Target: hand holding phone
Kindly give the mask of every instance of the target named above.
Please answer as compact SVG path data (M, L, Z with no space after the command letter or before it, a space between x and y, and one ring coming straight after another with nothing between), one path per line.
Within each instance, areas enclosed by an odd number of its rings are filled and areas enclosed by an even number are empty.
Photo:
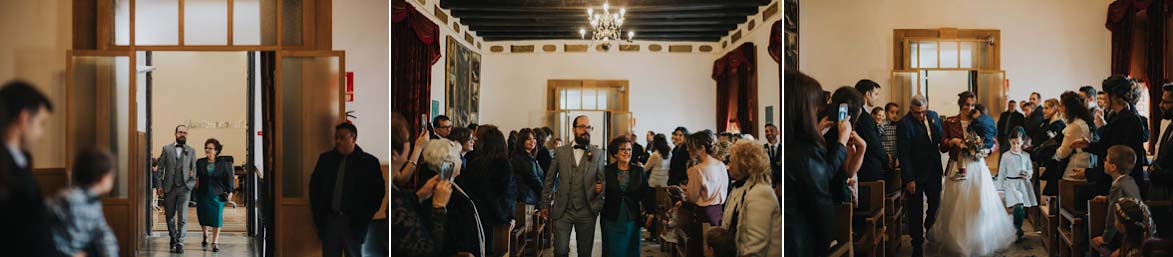
M449 161L444 161L446 162L441 163L438 174L441 180L451 181L453 176L453 172L455 164L453 162Z

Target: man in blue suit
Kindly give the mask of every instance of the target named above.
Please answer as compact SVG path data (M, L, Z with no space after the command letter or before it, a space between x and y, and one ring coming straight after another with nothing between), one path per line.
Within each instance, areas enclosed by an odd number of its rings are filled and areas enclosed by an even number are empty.
M913 257L919 257L923 255L924 232L929 230L936 220L936 215L940 202L943 169L940 148L942 131L940 118L936 112L927 109L927 100L924 96L918 95L912 98L907 115L900 120L897 127L898 158L903 167L901 176L905 184L905 191L912 196L906 199L907 207L911 214L909 218L909 233L912 240L913 252ZM926 214L924 201L922 197L927 197L928 210ZM923 220L923 230L920 229Z

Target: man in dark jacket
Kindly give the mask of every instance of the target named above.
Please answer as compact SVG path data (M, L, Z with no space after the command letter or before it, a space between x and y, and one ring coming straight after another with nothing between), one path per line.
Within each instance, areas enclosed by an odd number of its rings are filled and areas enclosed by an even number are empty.
M923 231L928 231L935 223L937 210L940 204L943 171L941 154L937 147L942 144L942 123L937 113L928 109L927 99L919 95L913 97L909 106L909 113L905 115L897 126L898 154L903 169L901 174L906 192L911 196L906 202L910 214L909 225L914 257L922 256L923 252L922 248L924 240ZM925 209L927 201L927 214Z
M1009 100L1006 111L1001 114L997 122L997 141L1000 148L1001 152L1005 152L1010 149L1008 139L1008 135L1013 127L1023 126L1025 120L1025 116L1017 111L1017 103L1013 100ZM1042 142L1036 142L1037 144Z
M1028 135L1039 135L1039 131L1042 123L1045 122L1043 109L1040 101L1041 95L1037 92L1032 92L1029 101L1033 108L1026 117L1026 119L1023 124ZM1041 143L1040 137L1032 137L1032 145L1037 145Z
M859 111L860 115L856 119L853 127L859 136L866 142L868 147L865 152L861 167L857 173L860 182L868 182L886 180L889 173L886 169L889 167L887 153L882 143L881 132L874 118L864 107L864 105L860 105ZM873 105L878 102L879 92L880 87L876 82L865 79L859 81L855 84L855 88L863 97L863 103L869 106Z
M1149 170L1150 178L1152 184L1150 190L1147 200L1155 200L1160 201L1173 199L1173 166L1173 145L1170 141L1173 137L1173 122L1165 128L1161 135L1160 144L1154 162ZM1163 120L1173 120L1173 83L1166 83L1162 88L1162 94L1160 105Z
M341 256L344 252L346 256L361 256L361 247L364 241L368 226L375 212L380 208L386 189L380 166L379 160L374 156L364 152L356 145L357 129L353 124L343 123L335 126L335 148L320 155L312 174L309 185L309 198L314 222L317 228L317 234L322 243L322 256L331 257Z
M0 90L0 128L4 146L0 148L0 226L4 232L0 234L0 255L9 256L55 256L50 232L45 203L37 182L31 173L33 161L27 150L28 145L35 142L44 134L44 127L53 108L48 98L28 83L21 81L13 81L5 84Z

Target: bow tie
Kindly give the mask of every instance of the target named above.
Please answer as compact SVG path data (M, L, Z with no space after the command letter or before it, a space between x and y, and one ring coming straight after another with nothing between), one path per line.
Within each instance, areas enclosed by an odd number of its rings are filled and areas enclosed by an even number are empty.
M583 145L577 145L577 144L573 146L573 149L577 149L588 150L587 146Z

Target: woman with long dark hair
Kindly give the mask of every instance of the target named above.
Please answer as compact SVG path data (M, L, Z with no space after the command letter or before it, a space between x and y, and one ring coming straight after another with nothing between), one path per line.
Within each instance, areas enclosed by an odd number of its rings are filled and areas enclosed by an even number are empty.
M513 167L513 173L515 181L517 181L517 203L522 204L516 209L515 218L517 221L517 227L524 231L528 231L528 227L531 223L531 218L536 206L540 200L540 196L543 186L544 170L540 167L540 163L538 159L538 153L539 141L536 136L533 129L527 128L523 128L517 134L517 141L512 153L511 163Z
M1136 80L1115 74L1102 82L1103 92L1107 92L1108 102L1107 108L1112 112L1106 125L1098 130L1099 140L1092 140L1092 137L1080 138L1075 147L1079 148L1086 147L1085 151L1100 156L1106 155L1108 147L1119 145L1124 145L1129 147L1140 156L1145 156L1144 144L1148 141L1148 129L1147 120L1139 115L1135 106L1141 95L1143 90ZM1103 171L1102 165L1099 167L1086 169L1086 179L1096 184L1098 194L1107 194L1113 179ZM1120 171L1136 178L1144 178L1144 167L1148 165L1148 158L1137 158L1133 169L1129 171ZM1148 183L1142 179L1138 179L1137 183L1141 192L1147 192Z
M508 240L509 227L513 223L516 203L516 185L513 176L513 168L509 160L505 137L497 127L492 125L480 125L476 131L475 150L467 155L467 168L460 176L456 177L456 183L472 198L481 222L484 241L485 256L496 256L508 250L497 247L496 240Z
M1087 138L1092 138L1092 133L1095 129L1094 125L1088 122L1092 117L1090 111L1086 106L1084 100L1076 93L1072 91L1065 91L1060 98L1060 111L1068 121L1066 127L1063 131L1063 140L1052 159L1057 162L1062 163L1066 160L1066 167L1063 171L1062 180L1086 182L1085 169L1092 167L1092 154L1081 149L1077 149L1074 145L1076 141Z
M784 256L827 256L831 239L830 230L833 207L830 190L830 180L835 173L840 171L847 154L845 146L850 136L851 123L839 121L837 127L838 136L834 142L824 142L822 130L833 125L829 122L823 123L818 120L818 110L827 103L819 82L809 76L793 70L786 70L785 83L791 87L785 97L784 127L785 157L784 171L785 187L783 216L785 221L784 232Z
M655 188L667 187L667 183L670 163L672 156L671 149L664 134L658 134L654 136L652 141L648 148L653 150L651 155L645 165L645 170L650 173L648 180L649 186Z

